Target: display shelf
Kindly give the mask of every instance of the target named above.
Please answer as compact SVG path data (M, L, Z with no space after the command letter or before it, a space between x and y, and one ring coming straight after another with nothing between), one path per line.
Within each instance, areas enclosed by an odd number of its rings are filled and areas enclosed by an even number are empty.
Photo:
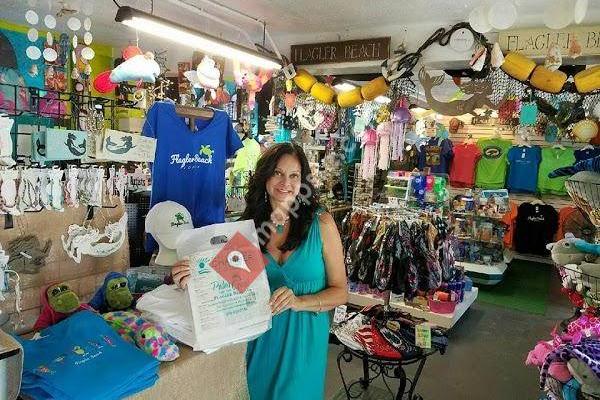
M515 252L513 256L513 260L514 259L533 262L554 265L554 263L550 257L551 256L543 256L527 254L517 253Z
M408 313L412 316L426 320L432 324L447 329L452 328L456 323L464 314L469 307L474 303L478 295L478 287L473 287L472 291L465 292L464 298L463 302L457 304L455 311L451 314L439 314L428 311L406 304L402 301L398 301L390 300L390 306L395 309ZM376 305L384 305L384 300L368 294L360 294L350 292L349 295L348 303L362 307Z
M474 303L478 296L478 287L473 287L471 291L466 291L464 295L464 300L456 306L454 313L450 314L439 314L424 310L407 304L402 301L396 301L390 300L390 306L395 309L408 313L414 317L424 319L434 325L447 329L452 328L471 306Z
M351 304L363 307L377 305L384 305L384 299L368 294L361 294L353 292L349 292L348 303Z
M489 265L457 261L456 265L464 268L467 274L473 281L475 283L483 285L495 285L502 281L505 273L508 267L506 263L502 262Z

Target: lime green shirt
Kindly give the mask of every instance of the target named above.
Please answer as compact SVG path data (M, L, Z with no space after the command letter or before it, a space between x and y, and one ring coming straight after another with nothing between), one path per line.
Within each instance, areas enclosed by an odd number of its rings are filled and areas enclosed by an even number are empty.
M512 145L511 141L502 139L489 138L478 140L477 145L481 151L481 158L477 164L476 173L476 186L485 189L499 189L505 187L505 180L508 166L507 157L508 152Z
M572 147L564 149L550 147L542 149L542 160L539 166L538 181L538 191L543 194L568 195L564 184L568 177L549 178L547 174L558 168L569 166L573 165L576 161Z
M236 156L233 167L233 171L254 171L256 167L256 164L261 154L261 150L260 146L256 140L250 138L246 138L243 142L243 148L237 151Z

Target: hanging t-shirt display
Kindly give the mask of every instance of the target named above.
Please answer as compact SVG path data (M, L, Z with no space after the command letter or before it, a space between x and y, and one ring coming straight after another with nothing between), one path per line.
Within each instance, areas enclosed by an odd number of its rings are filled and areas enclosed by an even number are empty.
M546 248L547 244L553 242L555 233L558 227L558 214L553 207L545 204L522 203L519 207L516 224L516 231L514 237L515 250L520 253L524 253L545 256L550 253Z
M519 146L510 148L508 153L509 173L507 183L507 188L512 192L525 192L534 193L537 191L538 167L541 160L541 148L538 146L529 147L525 146Z
M223 111L215 110L214 115L210 120L196 119L196 131L191 131L183 118L176 113L174 104L170 102L156 102L149 111L143 129L143 135L157 139L155 159L152 169L152 182L151 207L155 204L168 200L174 201L186 207L191 213L194 227L200 227L223 222L225 217L225 178L226 160L234 155L236 151L242 147L242 142L233 128L228 114ZM155 246L153 240L148 249L152 250Z
M590 148L577 150L573 151L577 162L596 157L600 155L600 148L594 147Z
M475 180L475 167L477 162L481 156L481 152L478 146L473 143L462 143L454 147L454 156L450 170L450 181L452 186L461 187L473 187Z
M541 194L567 195L565 184L568 176L566 176L555 178L549 178L548 174L556 169L569 166L575 163L575 158L573 148L561 148L550 147L542 149L542 160L539 167L538 182L538 188Z
M421 147L419 151L419 161L418 166L420 170L422 170L427 167L431 168L431 173L439 173L448 174L450 161L452 160L453 154L453 147L452 143L449 139L445 139L434 137Z
M390 160L390 169L392 170L411 171L418 167L419 152L415 145L407 145L404 150L402 160Z
M491 138L487 139L480 139L477 144L481 151L481 158L477 164L476 179L476 186L485 189L497 189L504 188L507 169L507 153L511 146L511 141L498 138Z

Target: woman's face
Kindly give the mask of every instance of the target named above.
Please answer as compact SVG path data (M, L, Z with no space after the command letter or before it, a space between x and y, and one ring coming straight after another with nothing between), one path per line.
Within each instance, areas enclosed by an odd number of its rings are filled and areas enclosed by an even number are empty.
M266 181L266 189L272 203L279 204L292 204L300 191L301 183L301 165L298 159L294 156L287 154L282 156L279 160L272 176Z

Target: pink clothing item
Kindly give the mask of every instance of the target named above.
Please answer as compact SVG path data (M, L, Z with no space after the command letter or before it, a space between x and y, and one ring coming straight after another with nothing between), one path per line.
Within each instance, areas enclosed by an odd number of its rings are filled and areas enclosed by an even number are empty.
M566 334L571 340L573 344L578 344L583 338L590 337L600 337L600 318L594 316L582 315L576 320L569 323L567 329Z
M542 366L547 356L555 349L555 345L551 342L539 341L535 348L529 352L527 358L525 362L526 365L530 365L540 367Z
M549 375L562 383L566 383L573 378L573 377L568 369L566 362L559 361L557 362L553 362L550 366L548 371Z
M362 179L372 179L375 175L376 166L377 162L377 132L373 128L369 128L364 131L361 139L363 150L362 160L361 164L362 172Z
M377 129L377 133L379 138L379 152L378 169L383 170L389 169L390 161L390 139L392 128L392 123L388 121L389 122L384 122L378 125Z

